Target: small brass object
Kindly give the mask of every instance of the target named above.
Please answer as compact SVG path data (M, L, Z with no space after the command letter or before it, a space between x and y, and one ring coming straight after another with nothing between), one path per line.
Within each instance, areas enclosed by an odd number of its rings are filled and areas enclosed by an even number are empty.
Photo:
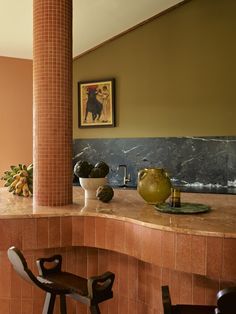
M170 206L173 207L181 207L181 193L179 188L171 188L171 193Z

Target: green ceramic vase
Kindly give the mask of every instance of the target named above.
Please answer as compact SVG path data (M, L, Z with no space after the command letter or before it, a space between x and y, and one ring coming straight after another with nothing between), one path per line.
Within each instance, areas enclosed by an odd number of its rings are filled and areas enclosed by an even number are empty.
M149 204L156 204L165 202L166 199L170 196L171 190L172 185L169 177L165 170L161 168L146 168L141 170L140 170L138 174L138 186L137 188L138 192L145 201Z

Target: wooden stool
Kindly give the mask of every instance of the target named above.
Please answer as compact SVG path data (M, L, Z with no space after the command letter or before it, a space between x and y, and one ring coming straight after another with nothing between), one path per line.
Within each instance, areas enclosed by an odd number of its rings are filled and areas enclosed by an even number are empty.
M182 304L172 305L168 286L162 286L162 300L163 304L164 314L236 314L236 287L224 289L217 293L217 306L199 305L192 305Z
M172 305L168 286L162 286L162 299L164 311L164 314L215 314L215 306L194 305L182 304Z
M112 272L107 272L99 276L91 277L87 279L82 277L77 276L71 273L61 271L62 259L61 255L55 255L49 258L41 258L37 260L37 264L40 275L36 277L28 267L25 259L20 250L15 247L8 248L8 257L13 267L20 276L27 281L34 284L46 292L46 296L43 309L43 314L52 314L54 309L55 300L57 295L60 297L60 310L61 314L67 314L66 305L66 296L72 297L72 298L89 306L91 314L100 314L100 312L98 304L113 297L112 288L115 276ZM47 268L43 265L46 263L51 263L54 265L50 268Z

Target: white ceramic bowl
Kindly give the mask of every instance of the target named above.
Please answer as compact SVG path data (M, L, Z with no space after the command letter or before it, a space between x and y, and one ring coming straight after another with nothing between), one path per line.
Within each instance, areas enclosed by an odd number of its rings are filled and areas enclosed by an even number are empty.
M84 189L85 193L85 199L96 199L96 192L99 186L106 185L107 183L107 178L79 178L81 187Z

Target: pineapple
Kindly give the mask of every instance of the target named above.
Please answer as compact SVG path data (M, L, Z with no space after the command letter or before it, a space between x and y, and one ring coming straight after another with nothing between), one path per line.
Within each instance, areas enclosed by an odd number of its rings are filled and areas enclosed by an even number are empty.
M13 194L16 194L20 196L24 196L27 197L32 196L33 192L33 164L30 164L27 168L27 166L23 164L19 164L18 166L12 166L11 165L10 170L4 172L4 174L2 178L1 179L6 181L4 186L8 188L9 192L13 192Z

